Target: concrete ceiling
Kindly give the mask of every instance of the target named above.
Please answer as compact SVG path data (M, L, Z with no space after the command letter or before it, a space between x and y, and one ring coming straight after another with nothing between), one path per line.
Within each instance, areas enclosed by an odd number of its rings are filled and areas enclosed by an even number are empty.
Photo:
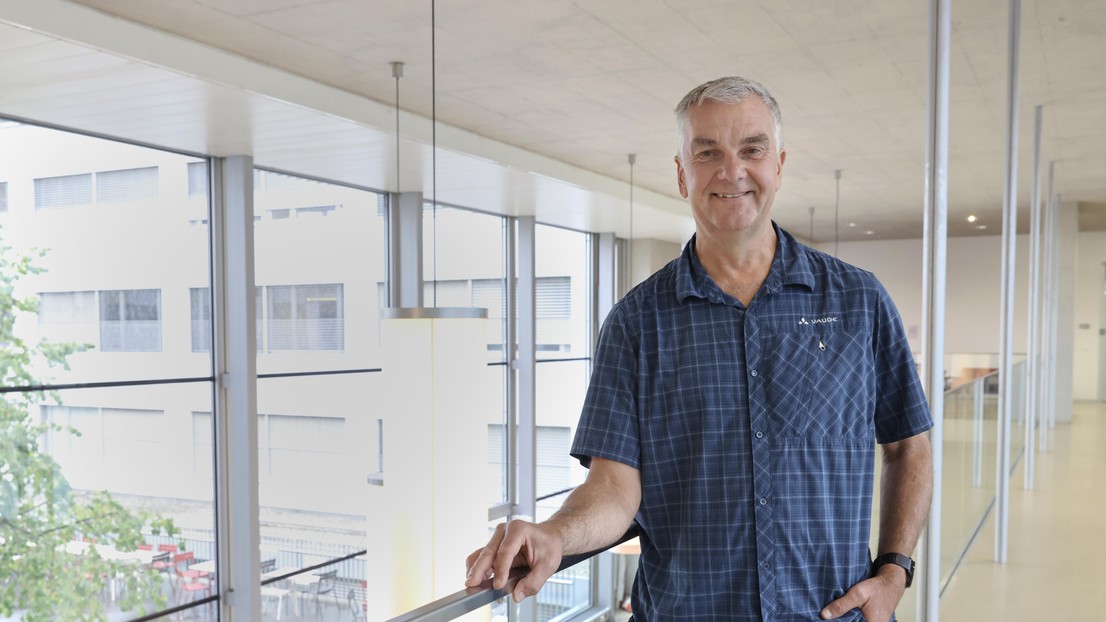
M389 62L406 63L398 86L404 147L432 142L449 147L437 163L437 186L454 202L504 213L530 211L567 225L625 231L625 218L596 213L623 209L630 186L629 153L634 154L635 235L682 241L690 229L686 208L675 190L673 105L694 85L720 75L743 74L767 84L781 104L788 157L773 216L803 238L813 226L815 241L922 237L929 3L910 0L595 0L453 0L436 3L431 37L431 0L78 0L100 16L64 0L46 0L37 13L16 0L1 1L0 69L31 77L0 86L0 113L204 153L253 152L258 163L389 189L412 183L395 171L395 83ZM1020 230L1026 230L1033 163L1034 106L1043 105L1043 185L1049 160L1055 162L1054 187L1065 203L1080 203L1089 227L1106 207L1106 4L1100 0L1027 0L1021 3L1018 194ZM1009 1L964 0L952 3L949 190L949 235L997 234L1001 229L1006 131ZM111 91L96 94L95 71L112 76ZM348 160L345 170L315 152L326 147ZM235 58L250 59L253 64L227 78ZM127 36L109 35L103 13L123 18L109 23ZM207 63L195 43L219 52ZM179 135L152 127L178 121ZM182 99L181 76L196 82ZM32 37L54 37L57 46Z

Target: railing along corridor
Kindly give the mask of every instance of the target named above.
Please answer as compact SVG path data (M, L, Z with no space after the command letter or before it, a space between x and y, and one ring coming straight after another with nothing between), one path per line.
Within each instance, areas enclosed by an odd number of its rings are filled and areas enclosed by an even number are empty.
M509 598L519 578L525 574L526 568L521 567L512 570L507 583L502 589L496 589L491 586L491 580L487 580L480 586L461 590L391 619L387 622L446 622L477 610L505 597ZM579 554L566 556L562 559L558 572L576 565L637 536L639 532L636 522L623 536L606 548Z

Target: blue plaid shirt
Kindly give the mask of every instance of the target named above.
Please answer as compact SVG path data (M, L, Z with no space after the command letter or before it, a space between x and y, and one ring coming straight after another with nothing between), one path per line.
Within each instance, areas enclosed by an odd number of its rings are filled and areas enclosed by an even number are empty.
M643 490L639 513L641 556L631 602L637 622L708 621L788 622L818 620L821 609L871 573L868 547L876 443L897 441L927 431L932 423L901 320L886 291L872 274L804 246L777 226L777 249L767 278L747 308L708 278L695 253L693 236L680 256L630 292L611 311L600 334L591 381L571 453L586 465L592 456L622 462L640 470ZM839 620L864 620L857 609Z

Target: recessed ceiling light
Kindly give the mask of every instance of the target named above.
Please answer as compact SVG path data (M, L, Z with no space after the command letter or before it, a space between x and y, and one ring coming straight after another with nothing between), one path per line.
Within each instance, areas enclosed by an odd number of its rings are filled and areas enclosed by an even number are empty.
M856 227L856 223L855 222L851 222L847 224L849 225L847 226L852 227Z
M970 215L966 218L969 223L973 223L976 222L977 218L975 215Z
M867 235L873 235L875 232L872 230L868 230L864 232L866 236Z
M983 230L987 229L987 225L983 224L979 224L981 225L976 225L976 227L975 228L979 230Z

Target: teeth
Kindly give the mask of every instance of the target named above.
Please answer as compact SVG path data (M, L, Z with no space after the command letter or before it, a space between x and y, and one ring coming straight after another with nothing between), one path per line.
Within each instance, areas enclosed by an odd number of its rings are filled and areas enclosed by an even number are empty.
M719 194L717 195L723 198L735 198L741 196L746 193L743 193L739 194Z

